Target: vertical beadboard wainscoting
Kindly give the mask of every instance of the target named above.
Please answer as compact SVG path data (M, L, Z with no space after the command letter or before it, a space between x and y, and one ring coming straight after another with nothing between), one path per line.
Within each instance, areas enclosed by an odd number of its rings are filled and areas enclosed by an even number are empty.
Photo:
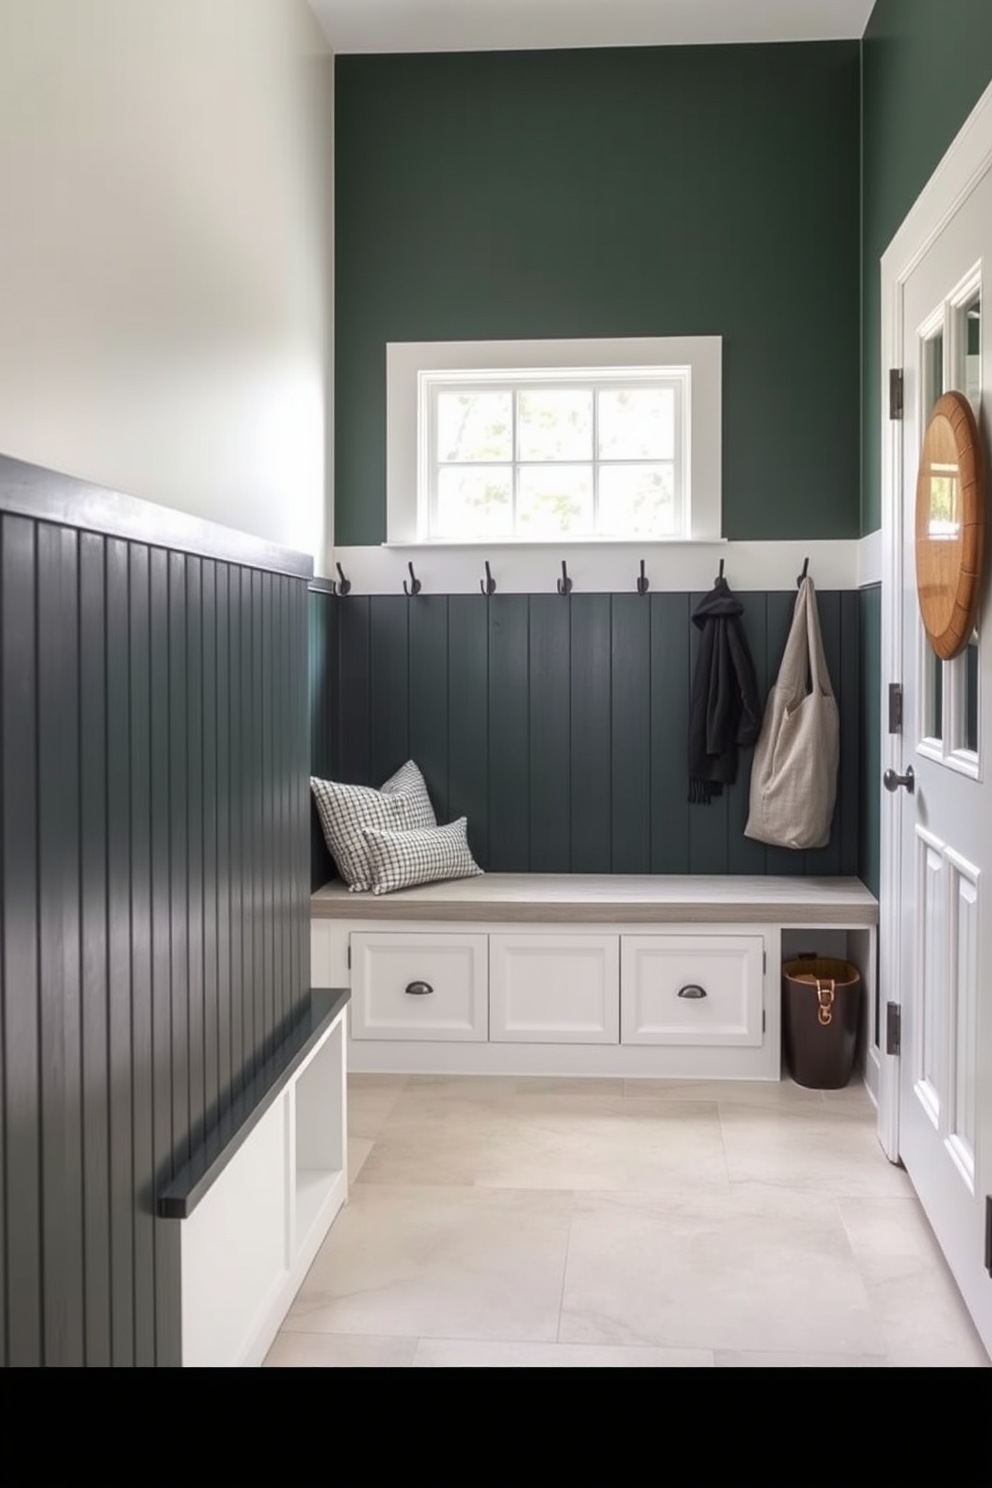
M0 1225L5 1365L169 1365L183 1358L180 1255L176 1225L157 1216L158 1198L230 1120L310 1010L307 600L311 561L228 531L8 459L0 459L0 701L3 719L0 800L3 1055L0 1118L5 1167Z
M315 774L377 786L409 757L422 767L440 822L466 815L472 849L480 865L492 872L853 875L859 872L860 722L862 695L861 609L857 590L825 590L817 595L827 661L841 715L841 754L837 804L829 845L807 853L771 848L744 838L752 751L741 751L737 783L707 807L688 803L687 737L689 702L699 632L690 619L703 593L474 595L333 595L326 589L310 593L312 767ZM775 681L795 603L796 590L739 593L762 701ZM315 889L334 875L314 816L312 885Z

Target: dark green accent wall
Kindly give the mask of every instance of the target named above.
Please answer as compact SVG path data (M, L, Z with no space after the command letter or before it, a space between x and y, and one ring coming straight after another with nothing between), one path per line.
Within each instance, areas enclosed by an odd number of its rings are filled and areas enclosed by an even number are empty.
M339 58L336 62L335 526L338 545L375 545L385 538L385 344L390 341L716 334L724 336L723 534L731 539L853 538L859 530L859 42Z
M859 812L858 874L876 896L880 893L880 852L881 704L882 690L881 667L881 631L882 593L880 584L859 590L861 666L861 726L860 731L861 785Z
M992 4L987 0L877 0L863 39L863 254L864 298L863 325L864 386L863 407L864 438L862 532L875 531L881 524L880 377L880 259L958 131L992 79Z
M698 633L689 618L700 596L688 593L497 596L311 596L311 655L329 655L335 683L321 694L324 713L314 721L314 773L378 787L405 759L414 758L424 773L440 822L466 815L471 845L482 867L510 872L856 874L859 860L861 756L861 602L856 591L827 591L818 596L826 656L841 712L841 765L832 837L827 848L802 854L746 840L750 751L742 753L737 784L710 806L690 806L687 800L687 720ZM742 593L745 626L763 700L776 677L794 608L795 592Z

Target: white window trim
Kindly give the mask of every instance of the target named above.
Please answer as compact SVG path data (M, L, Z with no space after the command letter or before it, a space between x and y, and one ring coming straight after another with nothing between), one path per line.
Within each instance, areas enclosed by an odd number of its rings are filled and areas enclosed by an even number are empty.
M687 465L690 476L687 537L658 540L654 542L719 542L722 522L722 337L680 337L666 338L575 339L531 341L386 343L386 393L387 545L448 546L443 542L423 542L418 527L419 378L422 372L546 368L605 368L689 366L692 373L691 407L687 411L688 440ZM507 538L507 545L546 547L548 542ZM457 546L494 546L484 537L474 544L459 540ZM591 537L569 540L594 544L601 540Z

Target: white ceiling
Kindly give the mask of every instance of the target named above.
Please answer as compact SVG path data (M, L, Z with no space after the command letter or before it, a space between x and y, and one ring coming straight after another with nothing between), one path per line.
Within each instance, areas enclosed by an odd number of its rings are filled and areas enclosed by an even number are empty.
M309 0L332 48L337 53L423 52L664 45L849 39L862 37L875 0Z

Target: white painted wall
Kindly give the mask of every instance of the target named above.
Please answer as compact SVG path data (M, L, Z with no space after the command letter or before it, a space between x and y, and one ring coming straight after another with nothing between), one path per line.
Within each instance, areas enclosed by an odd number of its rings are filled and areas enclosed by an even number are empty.
M330 476L333 61L306 0L0 0L0 451L243 530L307 553L324 572L332 538Z

